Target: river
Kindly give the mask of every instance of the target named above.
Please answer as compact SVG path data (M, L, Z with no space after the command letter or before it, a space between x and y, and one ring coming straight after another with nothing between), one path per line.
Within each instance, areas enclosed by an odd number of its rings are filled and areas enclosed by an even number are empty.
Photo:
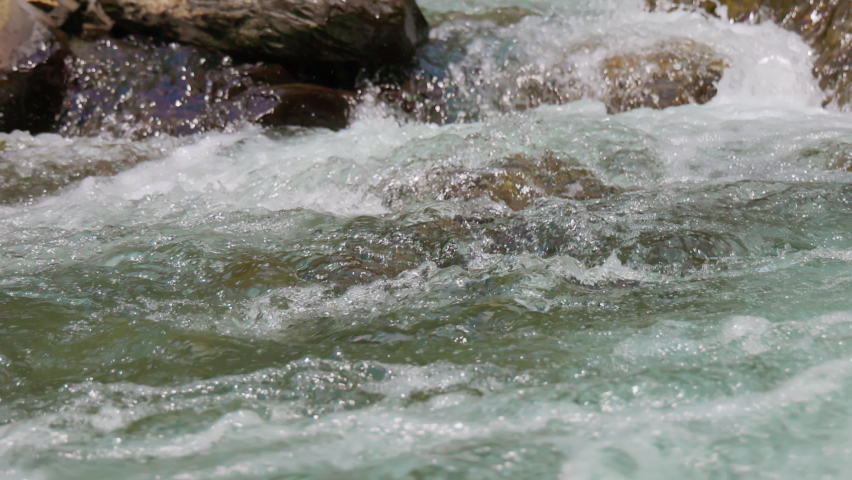
M142 140L1 134L4 199L0 213L0 479L317 479L328 478L403 479L844 478L852 464L852 166L852 116L822 104L808 48L798 37L771 24L743 25L690 12L648 13L641 1L509 0L420 0L429 17L515 6L536 14L505 24L463 18L433 26L432 39L465 44L466 56L448 48L449 82L457 89L456 118L444 125L404 120L379 100L364 101L347 130L264 130L252 124L186 138L154 137ZM522 75L548 77L557 85L570 83L565 71L594 85L595 67L602 57L676 40L707 45L727 63L715 97L706 104L611 114L594 98L505 112L498 107ZM508 162L589 177L559 196L531 190L515 205L472 188Z

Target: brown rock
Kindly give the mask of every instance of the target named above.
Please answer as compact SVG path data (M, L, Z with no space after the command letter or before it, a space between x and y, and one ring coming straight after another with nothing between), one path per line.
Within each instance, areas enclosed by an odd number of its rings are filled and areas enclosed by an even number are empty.
M521 155L512 156L492 167L470 171L459 171L441 172L439 177L450 181L449 185L442 187L438 198L443 199L459 198L468 199L486 196L495 201L504 203L514 211L525 209L534 199L549 196L581 200L598 198L621 191L618 187L605 184L589 169L558 158L554 153L547 153L538 158Z
M105 12L127 30L157 31L169 38L237 55L281 61L325 62L354 62L365 67L411 62L417 47L428 39L428 25L414 0L101 0Z
M677 42L664 42L656 45L650 53L635 53L618 55L605 59L601 68L605 83L604 101L609 113L617 113L642 107L647 107L659 109L690 103L703 104L713 98L717 91L715 85L719 80L726 66L723 60L710 48L689 40L682 40Z

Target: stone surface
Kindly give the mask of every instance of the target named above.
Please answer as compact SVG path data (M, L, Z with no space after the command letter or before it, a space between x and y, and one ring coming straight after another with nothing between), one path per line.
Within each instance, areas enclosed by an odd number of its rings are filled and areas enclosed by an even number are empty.
M293 84L294 78L279 65L253 64L234 66L228 57L191 46L175 44L158 44L142 37L129 37L125 39L103 39L96 42L74 41L71 46L76 55L72 71L72 89L67 108L61 118L60 134L90 136L104 134L140 138L162 134L182 136L214 129L221 129L244 122L261 122L267 125L288 125L314 127L343 128L347 125L351 94L337 90Z
M633 52L610 57L604 60L601 67L602 74L605 80L605 88L602 99L606 104L609 113L618 113L642 107L647 107L659 109L691 103L703 104L713 98L717 91L715 85L720 79L726 66L723 60L710 48L689 40L674 41L656 44L649 52Z
M469 169L436 169L419 177L419 184L389 185L384 188L385 200L390 207L399 201L409 202L426 200L430 198L441 200L453 199L468 200L484 197L504 204L511 209L517 211L525 208L538 198L555 197L579 200L594 199L620 192L620 188L605 183L596 176L595 172L570 158L564 158L553 152L531 155L513 155L487 166Z
M225 267L221 278L223 286L232 292L244 295L250 291L257 293L276 288L321 283L339 294L354 286L370 284L379 280L394 278L429 261L442 268L465 263L459 246L469 241L472 228L469 222L455 220L432 220L410 225L403 225L372 218L362 217L349 222L335 234L335 238L347 239L335 245L316 245L301 251L286 251L273 255L266 253L244 258Z
M22 0L0 0L0 131L26 130L32 133L40 133L50 131L55 128L57 118L62 108L67 78L66 59L69 53L63 40L42 23L51 21L39 11Z
M284 61L317 62L354 62L362 66L377 66L409 62L414 55L416 47L428 40L428 25L414 0L101 0L105 12L121 26L131 31L143 30L158 33L179 41L195 44L236 55Z
M50 34L45 26L41 24L38 18L38 11L23 0L0 0L0 70L6 70L13 67L22 60L34 54L39 48L39 43L49 38Z
M16 130L23 130L34 134L54 131L57 125L57 120L63 108L68 76L66 63L69 53L66 46L60 41L50 41L44 43L37 52L22 61L22 65L12 71L0 72L0 132L10 132Z
M334 130L339 130L348 126L350 114L355 102L355 96L342 90L303 84L290 84L271 87L258 94L270 95L277 103L273 110L258 119L261 124L268 126L296 126L328 128Z
M821 86L826 93L825 104L832 103L845 110L852 108L852 25L852 2L844 0L665 0L647 0L651 9L669 9L681 7L701 8L712 14L718 14L718 4L727 8L727 17L736 22L746 21L754 23L766 20L774 21L785 28L801 35L811 46L817 55L814 67L814 75L819 78Z
M549 196L576 199L592 199L618 192L619 188L602 183L591 170L559 158L553 154L549 153L535 158L517 154L501 162L492 168L471 171L448 172L452 183L444 188L439 196L443 199L450 198L472 198L487 196L496 201L504 203L514 211L525 209L534 199Z
M561 60L543 65L520 53L511 53L510 41L497 39L490 48L482 48L483 39L495 38L493 22L460 20L440 26L432 42L418 51L418 66L388 82L375 81L380 87L379 97L395 107L402 113L418 120L442 124L460 121L477 121L491 115L524 110L542 105L558 105L585 98L594 98L605 103L610 114L642 107L659 109L691 103L705 103L716 95L716 86L727 66L724 58L708 46L686 38L675 37L666 41L615 50L612 44L594 39L564 47L557 55ZM573 64L583 64L583 68L573 68ZM497 56L491 59L483 50ZM476 53L468 53L471 45Z

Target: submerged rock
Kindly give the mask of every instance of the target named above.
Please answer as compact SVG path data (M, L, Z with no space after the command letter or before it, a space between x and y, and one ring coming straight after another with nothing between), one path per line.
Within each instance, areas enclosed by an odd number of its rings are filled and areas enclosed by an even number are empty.
M569 159L561 159L551 151L540 156L514 155L490 166L476 169L437 170L426 176L425 185L390 186L385 189L389 194L388 204L403 198L423 199L433 195L439 200L456 199L466 200L484 197L503 203L511 209L517 211L525 208L536 199L550 196L580 200L600 198L621 191L618 187L606 184L596 176L593 171Z
M617 187L606 185L589 169L569 163L558 158L551 152L539 158L516 155L491 168L466 172L462 171L448 172L452 183L444 188L440 195L440 199L459 198L467 199L486 196L495 201L504 203L514 211L525 209L534 199L549 196L581 200L597 198L620 191Z
M428 39L428 25L414 0L254 0L242 1L226 0L212 2L208 0L101 0L104 10L121 26L131 31L159 32L169 38L241 56L282 61L315 62L353 62L359 65L372 67L409 62L414 55L416 47Z
M829 170L843 170L852 172L852 143L841 140L823 140L793 153L793 157L791 160L800 162L811 168L825 168Z
M601 68L605 83L604 101L609 113L618 113L642 107L647 107L659 109L691 103L703 104L712 99L717 93L715 85L720 79L726 66L724 61L710 48L689 40L682 40L677 42L663 42L655 45L650 52L634 52L609 57L603 61Z
M2 0L0 4L0 131L25 130L35 134L50 131L55 127L57 116L61 111L67 78L65 60L69 53L63 42L42 22L50 20L22 0Z
M386 223L378 219L365 217L354 219L330 237L338 242L326 245L315 245L300 251L282 252L278 254L261 254L238 260L225 266L220 277L222 285L232 291L250 296L270 289L303 285L312 283L324 285L339 294L352 287L393 278L426 262L432 262L440 268L463 264L465 260L460 252L460 245L469 241L471 230L467 222L452 220L434 220L409 224Z
M618 253L621 263L642 264L662 269L667 272L677 274L699 270L706 265L715 265L721 259L737 256L747 256L748 250L735 235L725 235L714 232L694 231L674 231L644 232L635 242L621 248Z
M651 9L670 9L679 7L700 8L714 15L719 14L719 6L725 6L727 17L733 21L755 23L770 19L785 28L801 35L805 41L811 45L817 55L814 67L814 75L819 78L821 86L826 93L825 104L833 103L846 110L852 103L852 27L852 2L839 0L647 0Z

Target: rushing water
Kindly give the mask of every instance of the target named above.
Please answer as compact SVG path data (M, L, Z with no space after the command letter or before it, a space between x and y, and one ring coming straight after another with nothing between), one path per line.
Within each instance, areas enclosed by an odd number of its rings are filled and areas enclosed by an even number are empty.
M499 25L490 20L453 20L432 29L436 45L451 37L458 47L438 51L449 65L445 81L455 86L458 114L477 110L475 121L439 125L400 120L378 101L364 103L348 131L266 131L250 126L188 138L86 139L16 133L3 136L0 256L0 478L176 478L564 478L844 478L852 464L852 191L852 116L820 107L822 95L811 76L808 49L797 37L771 25L738 25L688 12L646 13L639 1L421 1L433 20L454 9L476 14L497 6L519 6L536 15ZM715 99L705 104L609 115L595 96L595 66L602 56L683 38L712 47L728 64ZM477 192L464 180L490 178L508 163L543 157L595 181L555 195L534 186L518 205L492 192ZM566 64L585 87L584 100L508 113L497 107L521 75L544 75L556 85L570 85Z

